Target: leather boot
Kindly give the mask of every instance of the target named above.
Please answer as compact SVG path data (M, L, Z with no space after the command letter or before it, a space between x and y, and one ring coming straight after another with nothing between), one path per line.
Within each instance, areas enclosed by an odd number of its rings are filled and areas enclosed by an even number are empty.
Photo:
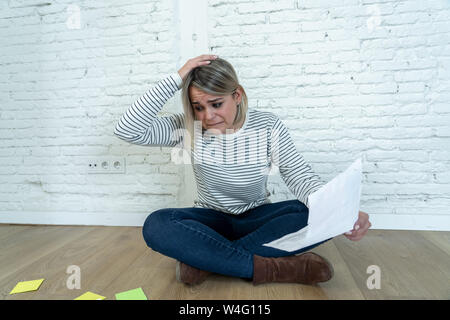
M176 266L176 278L178 282L181 282L190 285L196 285L202 283L207 277L207 276L211 274L212 273L207 271L201 270L196 268L179 261L177 261Z
M253 283L254 285L271 282L279 282L298 283L312 285L321 282L327 281L332 278L334 271L332 265L324 258L317 254L310 252L304 253L305 254L291 256L274 258L254 255L253 259L254 265Z

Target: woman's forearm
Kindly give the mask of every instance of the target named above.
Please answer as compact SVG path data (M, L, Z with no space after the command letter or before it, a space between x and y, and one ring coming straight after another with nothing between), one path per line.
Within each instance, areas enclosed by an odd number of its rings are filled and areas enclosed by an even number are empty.
M162 109L166 102L179 90L181 83L181 78L178 73L174 73L160 81L153 87L135 101L121 117L115 127L114 134L121 139L134 144L145 144L149 145L156 144L160 145L167 140L172 132L177 126L176 119L168 118L162 119L157 116L158 112Z

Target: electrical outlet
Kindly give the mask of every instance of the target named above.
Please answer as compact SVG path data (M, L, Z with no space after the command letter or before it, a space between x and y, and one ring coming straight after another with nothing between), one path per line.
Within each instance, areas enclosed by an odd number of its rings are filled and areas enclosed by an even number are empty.
M121 157L115 157L107 156L105 157L98 157L88 160L87 167L87 173L92 173L99 174L97 173L106 174L125 173L125 158Z

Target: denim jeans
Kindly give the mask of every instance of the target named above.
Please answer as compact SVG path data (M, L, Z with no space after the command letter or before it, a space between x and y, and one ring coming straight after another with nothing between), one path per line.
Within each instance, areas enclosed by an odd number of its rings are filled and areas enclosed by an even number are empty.
M211 209L190 207L184 208L169 208L157 210L148 216L143 226L143 237L149 247L162 254L200 269L229 276L252 279L253 275L253 254L268 257L279 257L292 255L309 250L329 240L328 240L291 252L264 246L264 244L304 228L307 224L309 210L304 204L297 200L289 200L280 202L264 204L237 215L228 214Z

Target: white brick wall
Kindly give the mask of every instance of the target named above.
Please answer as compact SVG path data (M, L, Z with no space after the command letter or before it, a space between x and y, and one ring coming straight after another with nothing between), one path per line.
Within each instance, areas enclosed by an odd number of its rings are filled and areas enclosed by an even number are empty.
M179 169L170 162L170 151L127 144L113 135L113 129L119 117L133 101L159 79L174 70L176 54L173 50L173 41L176 28L171 1L134 0L130 1L15 1L2 1L0 5L1 68L0 89L0 210L5 222L57 223L108 223L97 219L85 220L84 214L93 212L97 214L146 213L174 203L179 186ZM113 155L126 157L127 175L85 174L89 157ZM79 7L80 28L75 28L68 5L75 5ZM127 218L121 218L122 224L128 224ZM78 213L81 219L73 216Z
M206 31L210 49L233 64L248 94L251 108L276 112L287 125L298 149L324 181L329 181L360 155L363 159L363 189L361 209L371 214L375 227L446 230L450 228L450 3L445 0L420 1L352 0L321 1L313 0L252 1L210 0L208 4L208 27ZM176 204L183 187L183 169L170 162L170 149L130 145L113 136L113 129L120 116L134 100L160 79L180 67L178 59L184 49L178 45L179 22L175 16L179 0L165 1L134 0L72 1L15 0L0 2L0 196L0 222L41 223L139 224L149 212ZM87 158L104 155L125 156L128 172L124 175L89 175L84 172ZM293 199L292 195L279 176L270 176L271 201ZM170 100L165 111L181 111L179 95ZM77 7L80 19L77 29Z
M408 219L413 215L419 216L417 228L424 228L433 224L430 219L449 227L450 219L450 190L449 185L450 157L450 110L448 90L450 83L450 2L446 1L280 1L239 1L210 1L210 45L219 55L224 56L234 65L249 95L251 106L277 113L287 125L298 149L325 181L329 181L359 156L363 156L363 190L361 208L372 215L380 227L388 227L392 219L381 220L387 215ZM270 190L274 193L273 202L294 198L279 176L271 176Z

